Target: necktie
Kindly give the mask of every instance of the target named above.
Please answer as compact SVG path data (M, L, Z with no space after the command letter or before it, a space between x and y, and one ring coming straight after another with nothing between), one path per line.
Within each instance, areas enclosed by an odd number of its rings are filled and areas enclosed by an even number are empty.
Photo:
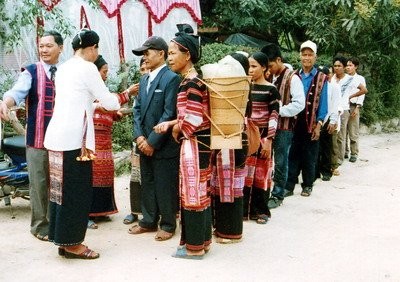
M54 84L55 74L57 70L58 69L54 66L51 66L49 70L51 75L50 79Z

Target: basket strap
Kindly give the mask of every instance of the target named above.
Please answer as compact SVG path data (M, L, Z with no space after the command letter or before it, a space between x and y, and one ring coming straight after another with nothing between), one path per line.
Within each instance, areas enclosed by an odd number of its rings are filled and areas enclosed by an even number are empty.
M214 88L203 80L199 78L199 80L203 83L209 88L213 91L223 99L227 102L238 111L243 118L245 117L245 116L238 107L234 104L227 98L225 97L221 94Z
M230 138L234 136L239 135L243 132L241 131L239 131L228 135L224 134L220 128L218 126L204 110L204 115L208 118L211 123L224 138Z

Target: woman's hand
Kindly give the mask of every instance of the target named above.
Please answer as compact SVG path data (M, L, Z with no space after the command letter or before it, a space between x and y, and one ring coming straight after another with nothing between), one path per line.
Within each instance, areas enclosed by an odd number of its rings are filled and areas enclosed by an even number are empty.
M132 85L126 90L130 96L137 96L139 88L139 83L137 83Z
M177 122L173 127L172 130L172 135L174 139L177 143L180 143L179 137L181 132L180 128Z
M162 122L153 127L154 131L157 133L162 134L166 133L171 126L172 126L170 121L164 121L166 122Z
M266 139L265 141L261 141L261 148L260 157L263 158L267 159L271 158L271 157L272 139Z

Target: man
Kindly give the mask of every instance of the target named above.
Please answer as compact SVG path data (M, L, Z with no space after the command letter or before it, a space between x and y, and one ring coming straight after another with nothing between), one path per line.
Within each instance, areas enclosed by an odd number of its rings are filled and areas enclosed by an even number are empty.
M24 68L16 83L11 90L7 91L3 97L3 102L0 103L0 117L5 120L8 120L7 112L10 107L18 105L26 99L27 113L26 147L26 152L30 185L31 221L31 233L40 240L47 241L49 229L48 194L49 173L48 154L47 150L43 147L43 142L47 127L52 116L55 96L54 81L55 72L59 64L59 57L63 49L63 38L57 31L48 31L43 34L39 41L39 51L40 61Z
M158 134L152 128L161 122L176 119L176 113L177 95L180 79L178 75L168 69L165 63L168 53L168 46L162 38L154 36L147 39L141 47L132 51L135 55L142 56L149 72L140 79L139 92L134 108L134 132L133 137L136 142L140 155L141 183L142 187L141 204L143 217L138 224L129 229L129 233L134 234L156 231L160 219L160 229L154 238L159 241L168 240L173 236L176 228L176 215L178 204L178 177L179 155L179 146L173 139L170 131L165 134Z
M320 177L324 181L328 181L331 179L333 171L333 161L336 154L337 156L337 150L334 153L334 139L335 141L335 148L337 149L337 132L340 128L339 123L339 105L341 96L341 92L340 87L337 83L332 83L331 80L333 74L328 67L320 66L319 70L328 76L328 113L325 118L324 123L321 129L319 143L319 156L317 161L317 165L316 178Z
M365 98L365 95L368 91L366 85L365 78L357 73L357 71L359 64L359 60L356 58L350 58L347 62L346 70L349 75L353 77L353 81L351 85L349 90L350 94L349 98L350 102L350 117L348 120L347 128L350 141L350 153L351 153L349 161L352 162L356 162L358 156L359 150L359 129L360 109L363 105L363 102Z
M333 68L334 74L331 81L338 84L341 90L340 101L340 109L341 113L340 120L340 130L338 134L333 136L333 150L332 161L333 175L341 175L337 167L342 164L344 159L345 150L345 146L347 127L348 122L350 115L349 97L350 95L350 86L353 82L352 83L353 78L344 72L346 67L347 59L342 56L336 56L333 60Z
M303 86L299 75L290 70L284 64L280 48L274 44L269 44L260 50L267 55L269 61L268 68L270 73L273 77L272 81L278 90L281 96L282 105L279 111L279 116L278 129L273 144L275 166L274 173L274 186L267 206L271 209L277 207L282 204L284 197L284 191L288 175L288 158L293 136L293 130L296 115L300 113L305 108L305 98Z
M300 112L295 125L292 145L289 154L289 163L288 178L285 189L285 197L293 195L293 191L297 181L301 170L303 183L301 184L302 188L301 196L307 197L311 195L315 178L315 171L318 154L319 146L318 142L321 128L328 110L327 99L327 79L326 75L319 71L314 66L317 56L317 47L315 43L309 40L300 45L300 57L302 68L297 72L302 79L305 96L305 109Z

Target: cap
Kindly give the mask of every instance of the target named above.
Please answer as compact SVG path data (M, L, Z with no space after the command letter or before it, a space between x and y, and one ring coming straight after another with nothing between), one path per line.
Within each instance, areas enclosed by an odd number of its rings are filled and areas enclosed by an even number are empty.
M300 53L303 49L307 48L311 49L316 55L317 51L317 45L313 42L309 40L305 41L305 42L301 44L300 49Z
M168 50L168 46L164 39L160 37L156 36L151 36L153 37L149 37L143 44L142 47L132 50L133 54L134 54L137 56L142 56L144 51L151 49L160 50L164 50L167 54Z

